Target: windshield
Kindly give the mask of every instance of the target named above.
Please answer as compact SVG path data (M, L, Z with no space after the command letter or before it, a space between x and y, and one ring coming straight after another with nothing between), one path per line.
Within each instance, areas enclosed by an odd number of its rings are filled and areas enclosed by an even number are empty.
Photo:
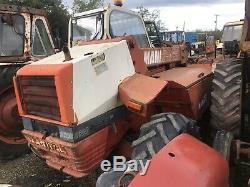
M4 57L9 56L22 56L24 51L24 19L23 17L19 15L1 14L0 15L0 56Z
M103 32L103 23L102 19L103 17L102 13L101 13L93 15L79 18L75 18L73 21L73 42L76 43L80 40L88 41L93 40L101 39Z
M243 25L237 25L235 26L228 26L224 27L222 39L223 42L228 41L233 41L235 40L240 41L241 39L242 32L243 28Z
M144 24L141 19L140 17L135 14L132 14L127 12L116 10L115 10L111 12L110 19L110 33L113 38L118 37L126 36L130 36L130 35L134 36L140 48L147 48L150 46L149 43L146 30L145 29Z

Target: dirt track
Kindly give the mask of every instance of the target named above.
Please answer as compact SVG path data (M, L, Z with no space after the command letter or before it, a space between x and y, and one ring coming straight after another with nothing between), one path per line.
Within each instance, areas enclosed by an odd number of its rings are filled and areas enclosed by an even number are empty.
M95 182L97 178L96 173L91 176L81 179L76 179L72 177L66 175L48 167L43 161L36 157L32 153L24 156L13 161L8 162L4 163L0 163L0 184L6 184L19 185L23 187L72 187L70 186L77 187L95 187Z

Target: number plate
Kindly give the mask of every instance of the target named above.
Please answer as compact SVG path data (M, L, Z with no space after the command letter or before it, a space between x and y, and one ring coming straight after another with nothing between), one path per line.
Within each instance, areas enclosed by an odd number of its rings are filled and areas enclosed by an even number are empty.
M66 153L66 149L62 146L54 144L54 143L43 140L42 140L38 138L27 136L26 137L31 144L35 144L36 145L44 148L47 149L58 152L59 153L67 154Z

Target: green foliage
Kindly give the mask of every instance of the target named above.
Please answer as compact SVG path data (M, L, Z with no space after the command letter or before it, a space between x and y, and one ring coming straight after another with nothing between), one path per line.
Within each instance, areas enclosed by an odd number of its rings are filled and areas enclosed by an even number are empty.
M103 1L105 0L74 0L73 7L74 14L75 13L77 13L86 11L95 9L103 5Z
M54 36L59 36L65 43L67 40L68 26L69 14L65 6L63 5L62 0L0 0L0 4L7 4L14 5L31 7L39 9L43 9L47 11L48 15L48 19L52 29Z
M160 11L157 9L154 10L150 12L149 9L142 7L144 6L140 6L138 7L137 8L137 12L141 15L144 20L146 20L155 21L160 19Z
M151 21L152 21L156 23L156 24L159 29L163 29L163 30L165 29L165 25L164 24L160 19L160 10L156 9L155 9L151 11L148 9L142 6L138 6L140 7L137 7L137 12L142 16L143 20L148 21L146 20Z

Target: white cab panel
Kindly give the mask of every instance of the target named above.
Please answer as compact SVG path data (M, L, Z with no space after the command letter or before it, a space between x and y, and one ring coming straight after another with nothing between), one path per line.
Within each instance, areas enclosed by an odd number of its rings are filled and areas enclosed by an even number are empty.
M81 53L82 55L79 55L79 51L77 50L78 55L75 55L81 58L76 58L72 61L73 63L73 106L75 113L76 120L79 123L77 124L85 122L104 113L113 109L120 105L120 102L118 98L118 87L121 82L126 78L136 73L135 71L132 60L126 41L120 41L122 42L107 43L94 45L84 46L85 48ZM94 53L87 56L83 56L87 53ZM72 51L72 56L74 57L73 53L74 48L70 51Z

